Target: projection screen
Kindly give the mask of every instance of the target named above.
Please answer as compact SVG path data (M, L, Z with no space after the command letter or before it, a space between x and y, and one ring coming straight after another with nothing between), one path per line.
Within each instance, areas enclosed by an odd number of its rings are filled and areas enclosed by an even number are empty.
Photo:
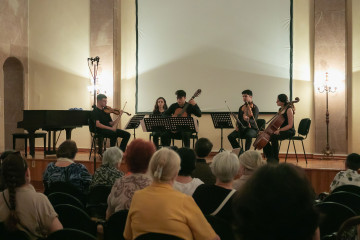
M166 98L168 105L176 101L175 91L179 89L186 90L188 100L197 89L202 89L202 94L195 99L203 112L227 112L226 101L232 111L237 111L242 102L242 90L249 89L253 90L253 100L262 113L277 111L276 98L278 94L284 93L291 97L292 73L292 0L141 0L137 0L137 73L136 112L141 113L152 112L156 99L161 96Z

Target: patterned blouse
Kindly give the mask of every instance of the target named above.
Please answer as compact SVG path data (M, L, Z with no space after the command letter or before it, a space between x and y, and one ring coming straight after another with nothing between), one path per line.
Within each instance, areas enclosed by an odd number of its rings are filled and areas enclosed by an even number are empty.
M115 184L113 186L110 194L108 198L108 207L107 211L111 214L110 215L120 210L126 209L130 208L131 201L135 191L142 189L148 186L153 182L150 176L146 174L142 174L136 173L138 174L133 174L125 176L116 180Z
M59 167L55 165L55 161L48 164L48 165L43 175L43 181L45 189L51 187L52 182L68 182L72 184L78 188L81 192L86 193L88 192L90 181L91 183L91 176L87 169L83 164L77 163L73 163L65 167Z
M92 178L92 180L90 184L90 188L91 188L98 185L102 185L113 186L113 185L117 179L125 175L124 174L124 173L120 171L116 168L111 166L108 164L103 164L96 170Z
M330 186L330 190L332 191L337 187L341 186L342 185L353 185L360 186L360 174L356 171L349 169L348 169L344 171L341 171L338 173L336 175Z

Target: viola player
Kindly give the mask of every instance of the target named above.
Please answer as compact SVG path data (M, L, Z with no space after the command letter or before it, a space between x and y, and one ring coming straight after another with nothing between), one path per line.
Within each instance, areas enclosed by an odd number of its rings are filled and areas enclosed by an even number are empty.
M259 111L258 107L254 104L252 99L253 95L252 91L248 89L242 92L242 97L244 104L239 108L238 117L239 120L243 126L236 126L236 128L233 132L228 135L228 139L231 144L233 149L240 148L239 141L238 143L237 138L245 138L245 151L249 150L252 142L252 138L254 138L257 136L258 128L256 121L258 117Z
M201 117L201 111L199 107L193 98L188 102L186 102L186 92L183 90L178 90L174 93L177 97L177 102L172 104L169 108L165 111L164 116L173 116L177 117L180 116L185 117L189 117L193 114L198 117ZM166 141L166 146L169 146L171 141L170 137L172 136L176 138L181 138L183 142L185 147L189 148L190 146L190 137L192 133L187 131L181 131L179 132L173 133L169 133L169 136Z
M289 102L287 95L283 94L279 94L276 103L280 107L279 114L284 118L284 122L282 124L279 129L278 129L271 135L268 143L264 146L263 151L266 158L268 162L272 162L277 163L279 162L279 145L278 141L281 140L287 139L294 136L295 134L294 121L294 117L295 109L294 105Z
M92 120L95 121L96 127L96 133L106 138L110 138L110 145L111 147L116 145L116 141L118 137L122 138L120 148L124 153L126 148L126 147L131 135L127 132L123 130L116 128L120 120L121 116L124 111L120 110L120 113L116 119L112 121L110 114L105 112L104 109L107 105L107 97L103 94L98 94L97 97L97 103L92 112L91 117Z

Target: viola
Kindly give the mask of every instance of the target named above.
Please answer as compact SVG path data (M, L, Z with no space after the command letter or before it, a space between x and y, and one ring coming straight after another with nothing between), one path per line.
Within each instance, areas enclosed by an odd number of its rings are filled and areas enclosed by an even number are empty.
M293 107L293 104L299 102L300 100L297 96L294 101L290 102L280 109L277 114L272 117L267 123L271 122L270 123L265 130L258 135L253 145L255 149L256 150L260 150L264 147L266 146L270 139L270 138L274 133L276 131L280 128L283 123L284 123L285 119L283 115L289 107Z
M116 108L112 108L108 106L104 107L104 112L109 114L112 113L116 115L119 115L121 111L121 110ZM125 111L122 112L126 114L129 116L132 116L130 115L132 114Z
M172 116L175 117L187 117L188 115L186 111L188 107L190 104L188 103L187 102L183 108L177 108ZM194 98L199 96L200 95L202 90L200 89L198 89L194 94L189 101L193 100Z

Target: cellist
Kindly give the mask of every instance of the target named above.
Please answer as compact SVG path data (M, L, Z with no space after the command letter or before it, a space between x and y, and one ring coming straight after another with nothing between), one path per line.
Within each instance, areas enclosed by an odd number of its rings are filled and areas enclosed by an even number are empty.
M269 162L279 163L279 145L278 141L281 140L287 139L295 135L294 120L295 109L294 105L290 103L286 94L279 94L276 103L280 107L279 114L282 114L285 120L281 126L272 134L268 143L263 149L264 155L267 159L268 163Z
M174 116L178 117L180 113L182 117L191 117L191 113L200 118L202 113L199 107L193 98L188 102L186 102L186 92L183 90L178 90L174 93L177 97L177 102L172 104L164 113L163 115L166 116ZM185 147L190 148L190 137L192 133L191 132L183 131L179 131L181 132L172 133L168 133L174 137L182 139ZM171 140L170 136L169 136L164 144L167 146L170 145L170 140ZM187 110L183 111L184 107Z

